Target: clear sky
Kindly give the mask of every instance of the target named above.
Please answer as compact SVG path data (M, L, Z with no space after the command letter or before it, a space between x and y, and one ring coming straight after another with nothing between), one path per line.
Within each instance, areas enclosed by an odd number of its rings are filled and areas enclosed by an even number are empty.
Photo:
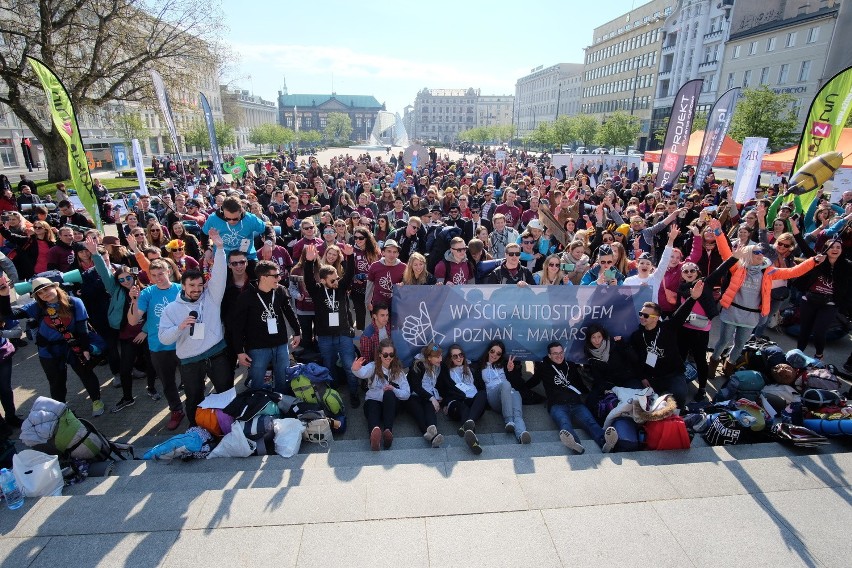
M369 0L221 0L229 30L225 37L239 57L239 63L224 79L274 102L285 78L289 93L372 95L390 111L401 113L422 88L482 88L482 94L513 95L516 80L540 65L547 66L562 62L583 63L584 49L592 43L592 29L646 3L642 0L532 0L524 2L469 0L430 0L423 2L377 2Z

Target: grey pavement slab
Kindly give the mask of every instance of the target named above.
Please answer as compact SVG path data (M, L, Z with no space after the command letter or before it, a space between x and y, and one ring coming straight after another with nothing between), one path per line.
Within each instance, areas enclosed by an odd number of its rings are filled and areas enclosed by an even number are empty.
M529 505L516 478L508 477L481 477L470 476L463 479L452 478L430 482L420 482L415 479L408 482L398 483L375 482L367 485L367 518L374 519L447 515L459 515L528 509Z
M40 498L40 506L33 510L17 527L13 533L16 537L39 536L49 536L179 530L188 526L198 515L207 496L181 493L155 493L146 495L142 499L137 494L119 494L113 495L47 497Z
M657 467L642 467L640 468L608 468L596 470L574 471L562 474L552 473L530 476L519 476L519 482L532 509L539 509L574 507L619 503L638 502L677 498L679 494Z
M464 566L468 568L481 567L485 568L531 566L542 568L563 566L560 560L555 546L540 511L521 511L513 512L426 518L430 565L435 566Z
M429 555L425 519L393 519L350 523L312 524L304 527L297 565L301 567L336 566L382 568L413 568L429 566ZM332 534L335 543L341 543L334 554L329 548L329 539ZM340 559L336 562L329 559L332 553Z
M170 568L184 568L190 566L213 566L233 568L287 568L295 566L302 536L303 526L260 526L233 528L220 528L209 530L187 530L181 531L164 558L163 566Z
M541 512L551 537L564 566L610 566L646 568L650 566L659 567L679 567L691 565L674 536L650 503L621 504L546 510Z
M6 566L24 568L28 567L34 561L50 539L49 537L13 538L5 538L0 538L0 566Z
M325 523L339 521L365 520L366 489L364 484L341 483L319 489L315 487L288 487L264 489L247 489L205 492L206 500L200 513L188 528L206 528L279 525L296 525L306 523ZM331 502L334 506L321 506Z
M849 565L848 550L849 529L852 525L852 493L847 486L803 491L776 492L757 496L766 509L788 528L797 538L804 542L810 552L825 566L835 568Z
M739 559L752 567L772 567L821 566L807 546L753 494L654 502L653 506L670 530L692 563L699 567L716 567L732 557L725 551L732 543L741 547ZM811 502L810 506L816 507L817 503Z
M134 568L152 568L162 565L170 547L178 535L176 531L163 531L159 532L145 532L60 536L52 537L32 564L30 568L55 568L59 566L72 566L76 568L130 566Z

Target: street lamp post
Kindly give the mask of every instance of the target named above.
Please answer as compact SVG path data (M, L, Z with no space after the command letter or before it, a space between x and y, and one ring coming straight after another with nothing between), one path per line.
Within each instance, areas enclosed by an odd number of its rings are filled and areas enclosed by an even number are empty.
M640 58L638 57L634 59L636 70L634 81L634 85L632 94L630 114L631 116L634 114L636 98L636 93L638 85L638 79L640 66L639 64Z

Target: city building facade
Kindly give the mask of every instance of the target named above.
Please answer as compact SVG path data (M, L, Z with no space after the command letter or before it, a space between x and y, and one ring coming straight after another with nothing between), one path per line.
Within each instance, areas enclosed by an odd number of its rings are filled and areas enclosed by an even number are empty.
M352 142L368 140L378 112L386 110L384 105L371 95L339 95L334 92L327 94L288 94L286 87L278 94L278 120L281 125L297 131L324 131L329 113L343 113L350 117L353 129L350 138Z
M730 18L734 0L679 0L663 26L663 35L656 91L653 103L651 123L651 133L664 127L671 113L677 91L688 81L698 79L703 80L695 115L708 114L720 91L725 87L721 80L722 61L730 29ZM656 148L659 144L652 137L650 148Z
M513 112L515 97L510 95L481 95L476 99L475 108L476 119L475 124L476 127L484 127L500 125L511 125L513 118L512 114Z
M224 118L234 126L237 150L251 145L249 138L251 130L264 124L278 124L278 107L274 101L268 101L259 96L255 96L248 91L221 84L220 88L223 105Z
M471 88L465 89L429 89L425 88L417 93L414 103L414 112L413 129L408 131L410 139L448 143L455 141L461 132L474 127L477 123L477 101L480 96L480 90Z
M515 100L514 121L517 137L528 136L538 124L552 122L562 114L575 114L579 103L579 85L582 80L583 64L567 63L560 63L549 67L539 66L531 70L529 74L517 80L515 87ZM574 112L568 111L572 107Z
M673 12L677 0L653 0L594 29L592 44L585 49L582 90L581 112L605 120L608 114L618 111L624 111L639 118L641 126L640 134L636 145L639 149L645 149L651 136L651 119L665 19Z
M803 125L811 102L818 91L838 13L839 2L822 0L808 4L790 3L783 0L763 0L759 3L737 2L732 13L730 38L725 48L721 74L723 83L722 89L733 87L754 88L763 85L777 93L791 95L796 98L792 107L799 120L799 127Z

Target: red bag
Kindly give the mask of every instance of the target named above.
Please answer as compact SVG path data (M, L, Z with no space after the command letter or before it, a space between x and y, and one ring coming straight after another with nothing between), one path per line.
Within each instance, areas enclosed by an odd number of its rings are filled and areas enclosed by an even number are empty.
M648 422L644 424L646 435L646 449L653 450L666 450L689 449L691 441L686 429L683 419L679 416L670 416L662 420Z

